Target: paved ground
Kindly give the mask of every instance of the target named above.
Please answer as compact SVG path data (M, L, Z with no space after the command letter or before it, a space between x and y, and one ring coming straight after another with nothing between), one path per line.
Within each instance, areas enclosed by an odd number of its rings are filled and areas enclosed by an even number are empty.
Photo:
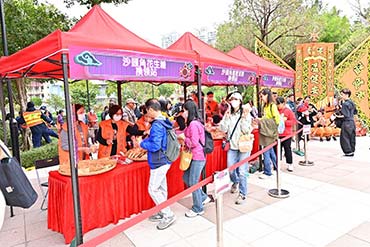
M282 163L282 188L290 191L290 197L285 199L278 199L270 197L267 193L268 189L276 188L276 179L260 180L257 174L251 174L248 180L249 191L247 203L239 206L234 204L235 195L228 193L224 195L224 246L263 247L271 245L289 247L323 246L344 247L370 247L370 165L369 158L370 137L359 137L357 141L357 150L354 158L343 157L339 145L339 141L321 142L313 140L308 143L308 159L314 161L316 165L309 167L296 165L293 173L284 172L286 166ZM206 208L206 212L203 216L190 219L183 216L191 204L191 198L187 196L172 206L177 216L175 224L165 231L159 231L155 229L155 224L146 220L102 244L101 246L165 246L169 247L206 246L216 246L215 204L211 203ZM65 246L63 236L47 229L47 212L39 210L41 199L31 208L26 210L20 209L15 210L16 216L10 219L8 211L3 226L0 232L0 246ZM104 228L94 230L84 235L85 241L114 227L110 225ZM294 164L303 159L294 154ZM212 193L212 185L208 185L208 191ZM34 174L30 172L29 177L33 178Z

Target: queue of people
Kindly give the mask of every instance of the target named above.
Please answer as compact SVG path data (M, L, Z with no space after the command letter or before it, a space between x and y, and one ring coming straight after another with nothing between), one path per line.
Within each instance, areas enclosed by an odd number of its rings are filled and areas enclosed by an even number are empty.
M206 156L203 147L205 140L204 129L209 126L225 133L230 148L227 151L227 166L230 167L239 162L248 158L251 154L251 148L247 150L242 149L239 138L244 135L251 136L252 129L259 128L259 142L262 147L268 146L280 138L286 139L281 144L281 150L269 149L263 153L263 172L258 178L265 179L273 175L273 169L277 168L277 151L284 153L287 170L293 173L293 158L291 145L294 138L290 137L298 122L312 124L315 135L326 137L324 133L328 132L326 122L322 119L325 113L321 110L317 110L308 97L300 102L294 102L291 96L286 98L276 95L268 88L264 88L258 94L263 106L260 117L252 102L243 105L243 95L237 91L229 93L220 104L216 103L213 93L207 93L207 98L205 102L206 122L202 120L195 98L197 94L185 101L180 101L172 107L172 103L166 100L150 99L143 106L138 106L136 100L128 99L124 107L114 104L110 104L104 120L99 123L96 138L98 145L89 143L87 130L89 126L84 123L85 109L80 105L75 106L76 121L74 124L77 138L78 154L79 159L89 159L92 153L98 152L98 159L123 154L133 148L141 148L147 150L150 175L148 186L149 195L157 205L167 200L167 186L166 175L172 163L165 154L166 146L166 130L176 128L178 138L184 149L188 149L192 154L192 158L189 168L184 172L183 179L184 183L190 187L198 183L200 175L206 164ZM343 121L340 142L345 156L353 156L355 151L355 141L353 133L355 131L354 116L356 112L354 103L349 99L350 90L342 90L341 117ZM231 185L230 193L237 194L234 204L241 205L247 201L249 164L246 162L230 173ZM205 214L205 206L212 199L199 188L192 193L192 206L184 216L191 218ZM168 206L148 219L158 223L157 229L162 230L167 228L175 222L176 216ZM68 161L68 152L65 123L61 123L60 140L60 155L64 163ZM280 133L278 127L283 122L284 128ZM91 122L95 125L96 118L91 116ZM331 133L332 137L338 134ZM136 108L140 114L135 113Z

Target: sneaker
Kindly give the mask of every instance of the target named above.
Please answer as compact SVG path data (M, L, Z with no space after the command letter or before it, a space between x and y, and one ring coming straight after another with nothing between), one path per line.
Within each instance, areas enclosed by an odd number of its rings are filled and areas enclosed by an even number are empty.
M235 204L239 205L244 204L244 203L246 200L246 196L244 196L241 194L239 194L235 202Z
M288 164L287 170L290 172L293 172L293 164Z
M204 205L205 205L211 202L211 199L208 195L207 198L201 203Z
M149 221L154 222L158 222L162 220L164 216L163 215L160 211L159 213L153 215L149 217Z
M355 156L354 155L354 153L352 152L350 153L345 153L344 156L351 157Z
M199 215L199 216L204 214L204 210L200 212L197 212L199 213L192 211L194 210L191 210L185 213L185 215L186 217L191 218L195 217Z
M233 184L231 188L230 192L233 194L238 192L238 183L233 183Z
M163 230L167 228L175 222L176 218L176 216L174 215L166 218L163 218L156 227L157 227L158 230Z
M259 175L259 179L266 179L271 177L273 175L268 175L263 173Z

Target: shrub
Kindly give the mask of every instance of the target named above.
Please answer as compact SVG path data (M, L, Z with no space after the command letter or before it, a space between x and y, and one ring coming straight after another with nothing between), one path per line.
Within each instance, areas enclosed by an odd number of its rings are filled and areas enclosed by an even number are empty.
M24 168L28 168L34 166L34 162L37 160L51 158L58 156L58 143L57 139L52 139L54 140L50 143L45 145L38 148L32 148L31 150L27 151L21 152L20 157L21 155L21 163Z

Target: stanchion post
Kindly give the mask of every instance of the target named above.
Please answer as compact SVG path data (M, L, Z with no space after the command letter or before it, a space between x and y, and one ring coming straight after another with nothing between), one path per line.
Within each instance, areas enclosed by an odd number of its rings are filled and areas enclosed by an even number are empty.
M223 247L223 194L221 194L216 197L216 202L215 200L216 206L216 218L217 236L217 247Z
M306 160L302 161L299 161L299 165L306 166L313 166L314 164L314 162L313 161L309 161L307 157L307 137L310 132L310 127L305 127L309 130L305 131L304 129L304 159Z
M281 190L280 177L280 164L279 166L280 160L281 141L279 138L277 141L277 149L276 156L277 154L276 161L276 180L277 188L275 189L270 189L268 192L269 195L276 198L285 198L289 197L289 191L282 189Z
M230 173L227 167L225 170L217 172L214 175L214 184L215 188L214 190L215 194L216 212L216 223L217 247L223 247L223 193L228 192L230 189Z

